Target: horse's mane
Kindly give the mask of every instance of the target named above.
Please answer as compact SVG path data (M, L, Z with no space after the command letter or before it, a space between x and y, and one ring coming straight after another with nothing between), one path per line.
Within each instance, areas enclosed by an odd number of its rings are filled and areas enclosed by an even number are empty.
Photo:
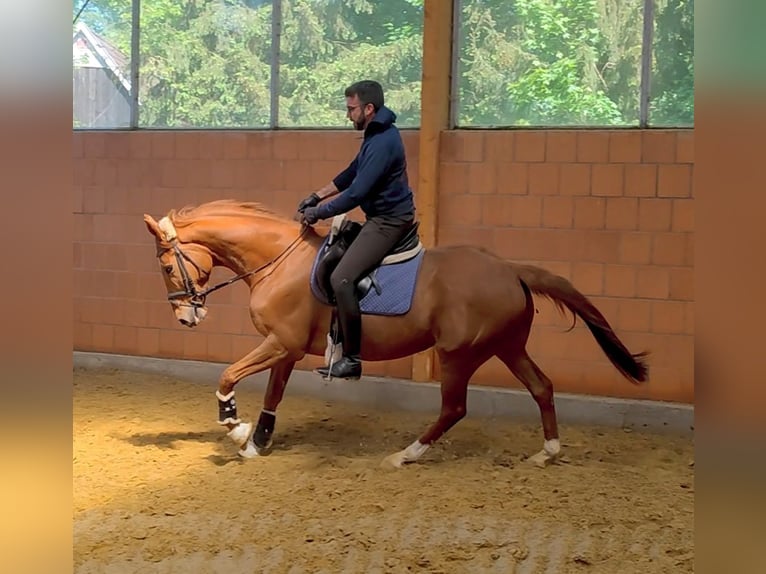
M235 217L249 216L254 217L265 217L273 220L284 221L284 218L268 208L257 202L247 202L231 199L221 199L197 205L189 205L177 210L172 210L167 214L173 224L180 227L190 224L197 220L209 217L224 217L228 216Z

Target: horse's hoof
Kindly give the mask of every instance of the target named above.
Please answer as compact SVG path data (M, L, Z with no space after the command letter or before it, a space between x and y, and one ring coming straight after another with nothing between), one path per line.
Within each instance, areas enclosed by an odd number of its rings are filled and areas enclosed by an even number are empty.
M382 468L390 470L395 469L399 469L403 467L406 461L405 458L404 453L405 452L401 451L385 457L381 462L380 465Z
M260 447L255 444L253 440L248 440L246 444L240 450L238 454L245 458L253 458L259 456L267 456L271 454L273 450L272 447L272 441L270 440L264 447Z
M239 456L243 457L248 459L253 458L259 455L256 448L252 442L253 441L248 441L245 446L238 451Z
M241 423L232 428L227 434L236 445L243 447L250 437L253 427L252 421L245 423Z
M259 456L266 456L270 455L273 451L272 446L274 442L270 439L266 445L262 447L254 444L253 442L255 450Z
M266 447L256 447L258 446L254 447L256 452L258 456L269 456L273 451L273 450L270 446Z
M253 436L252 443L256 451L259 456L269 456L272 452L273 439L271 435L268 435L268 439L267 443L263 446L261 446L256 443L258 433L257 431Z
M544 468L555 462L557 457L552 455L548 453L544 450L542 450L529 458L529 461L539 468Z

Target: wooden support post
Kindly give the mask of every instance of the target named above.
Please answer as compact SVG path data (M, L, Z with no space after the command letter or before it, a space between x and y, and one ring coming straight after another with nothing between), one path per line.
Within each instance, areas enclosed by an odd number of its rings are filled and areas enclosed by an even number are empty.
M438 196L440 161L440 133L449 127L452 48L453 2L449 0L424 0L423 52L421 98L421 124L419 134L419 174L416 191L416 200L420 225L421 240L426 248L434 247L437 241L438 215ZM429 381L433 376L434 352L430 349L413 357L412 379L418 381Z

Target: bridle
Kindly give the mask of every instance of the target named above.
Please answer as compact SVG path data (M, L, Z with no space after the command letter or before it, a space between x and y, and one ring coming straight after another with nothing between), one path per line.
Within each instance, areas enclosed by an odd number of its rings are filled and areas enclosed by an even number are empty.
M166 298L170 301L182 298L188 298L190 305L196 308L204 307L206 298L209 294L244 278L255 274L277 263L286 256L304 235L308 227L304 223L299 234L279 255L257 268L235 276L206 289L199 290L190 276L185 261L190 263L197 271L200 278L206 273L201 269L199 265L180 248L178 241L174 239L170 247L158 251L157 255L158 259L167 252L172 250L183 281L184 290L169 292Z

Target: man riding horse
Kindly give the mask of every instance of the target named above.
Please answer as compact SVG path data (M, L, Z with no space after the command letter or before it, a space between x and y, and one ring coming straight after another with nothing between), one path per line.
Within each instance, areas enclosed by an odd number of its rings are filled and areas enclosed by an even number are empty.
M405 148L398 128L394 125L396 114L385 106L383 90L378 82L366 80L355 83L345 90L347 113L356 130L363 131L364 135L360 150L348 167L340 173L327 185L299 203L298 218L309 225L350 211L359 206L367 217L358 235L345 253L330 277L330 282L336 300L340 329L343 342L343 355L341 359L317 370L324 377L358 379L363 374L360 355L361 337L361 311L355 290L357 282L376 267L396 244L410 231L415 221L415 210L413 194L408 182ZM334 199L321 204L324 199L338 195Z
M347 113L357 129L365 132L359 154L331 183L298 204L302 226L253 203L222 200L170 212L158 222L146 213L143 220L155 239L156 255L173 311L180 323L193 328L205 318L207 295L243 279L250 289L249 312L253 324L262 338L256 347L220 374L217 391L218 421L246 458L271 453L277 410L294 366L307 355L322 355L326 342L322 325L332 321L324 300L312 291L313 262L317 261L328 238L309 227L319 220L343 214L358 206L366 213L366 223L352 226L357 238L343 242L347 247L329 282L334 291L343 338L344 356L323 369L325 378L360 378L362 356L381 361L399 359L434 347L439 364L441 407L438 419L408 447L385 458L387 464L397 467L419 460L428 449L467 414L467 388L474 373L490 359L497 358L525 385L539 407L544 435L543 449L531 459L542 466L561 455L553 383L528 354L526 347L535 315L534 295L550 298L560 310L569 310L583 322L615 369L635 385L649 379L645 352L632 354L619 338L601 311L566 278L538 266L511 262L487 250L468 245L443 246L418 251L417 265L407 269L410 279L407 311L395 317L371 313L365 317L364 355L362 349L360 306L364 310L367 294L358 302L355 283L377 269L389 253L405 247L417 226L412 192L407 182L404 147L392 111L384 107L382 88L375 82L361 82L346 89ZM257 426L239 419L234 390L241 379L266 370L270 373ZM213 286L207 286L215 266L224 266L235 275ZM475 277L493 277L493 281L476 281ZM321 204L323 199L338 194L334 199Z

